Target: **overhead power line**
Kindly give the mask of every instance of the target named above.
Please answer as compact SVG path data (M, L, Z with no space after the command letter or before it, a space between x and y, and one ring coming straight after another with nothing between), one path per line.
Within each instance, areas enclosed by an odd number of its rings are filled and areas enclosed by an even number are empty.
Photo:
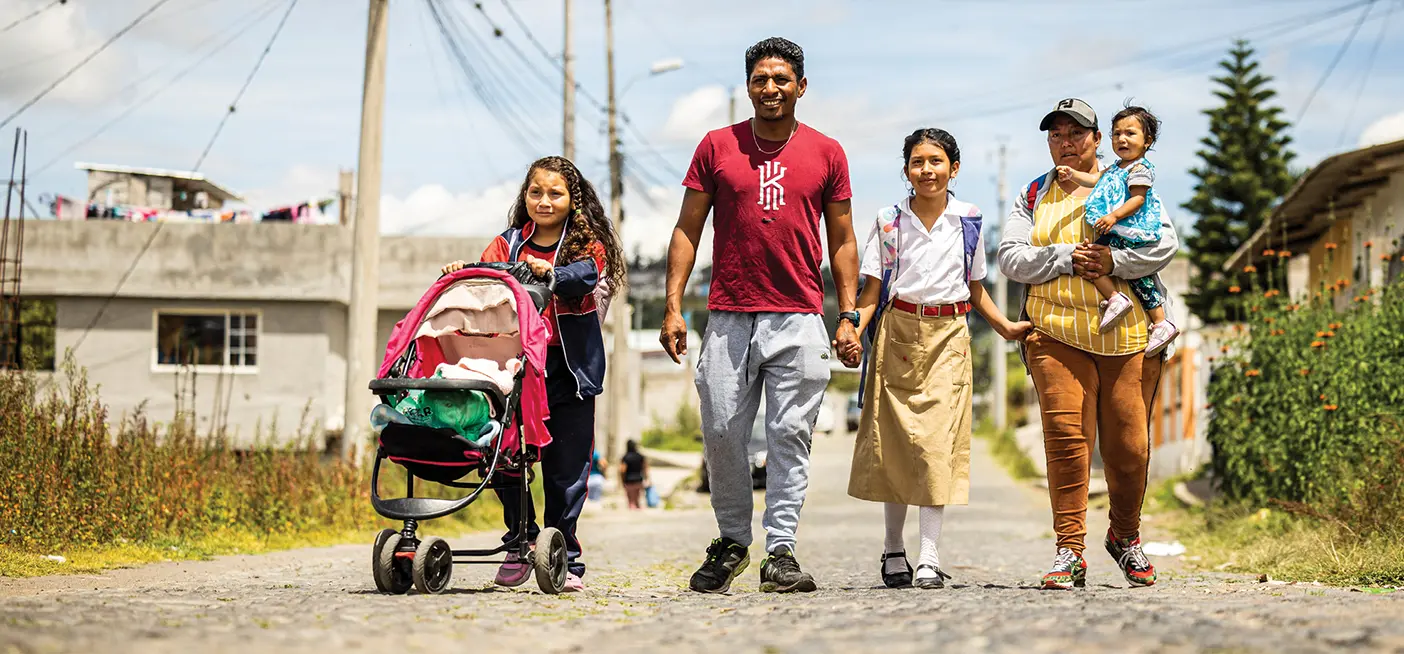
M64 73L54 81L0 122L0 128L4 127L25 111L31 107L98 55L170 0L158 0L92 52Z
M1337 148L1342 146L1351 127L1360 100L1371 75L1378 53L1387 33L1391 16L1395 8L1395 2L1389 2L1379 33L1368 57L1366 66L1363 72L1348 114L1342 124L1342 129L1337 144Z
M1308 96L1299 112L1296 122L1299 126L1317 94L1330 77L1348 49L1373 8L1375 0L1371 0L1362 11L1360 17L1353 26L1346 40L1337 51L1334 57Z
M193 167L191 171L198 171L212 148L229 118L236 110L238 104L256 76L284 27L291 13L297 4L298 0L290 0L287 8L276 27L267 44L259 56L254 66L217 126L208 143Z
M58 163L68 154L95 140L136 111L167 91L187 75L236 42L247 32L262 22L273 13L279 0L269 0L263 6L235 21L235 24L243 23L252 16L253 20L239 28L225 40L218 43L196 61L179 71L162 85L144 96L89 134L58 153L36 170L35 174L42 173ZM128 87L134 87L143 83L164 69L158 69L151 74L140 79Z
M39 15L43 12L59 5L65 4L68 0L53 0L53 1L12 22L0 29L0 35L19 25Z

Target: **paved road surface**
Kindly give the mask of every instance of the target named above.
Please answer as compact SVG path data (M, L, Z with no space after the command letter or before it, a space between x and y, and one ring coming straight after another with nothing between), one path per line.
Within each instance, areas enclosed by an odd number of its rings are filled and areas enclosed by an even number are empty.
M585 594L549 597L532 590L504 591L489 588L491 567L457 566L451 591L443 596L380 596L371 591L369 544L150 566L95 576L0 581L0 652L124 652L200 654L271 652L482 652L511 647L540 652L856 652L1004 651L1024 653L1066 651L1340 651L1349 649L1404 652L1404 597L1319 588L1264 585L1241 576L1181 574L1163 567L1162 584L1150 589L1127 589L1104 553L1089 549L1092 573L1087 590L1064 593L1040 592L1031 586L1053 553L1046 496L1008 480L976 443L971 506L948 511L942 563L956 580L946 591L883 590L875 573L881 540L881 510L845 496L849 440L836 436L817 441L810 499L802 521L799 560L821 580L821 592L803 596L759 594L754 566L730 596L702 596L685 591L686 580L715 531L706 508L653 513L592 512L582 530L591 570ZM1094 535L1106 529L1104 516L1088 526ZM915 546L915 516L909 523L908 545ZM490 533L454 542L491 541Z

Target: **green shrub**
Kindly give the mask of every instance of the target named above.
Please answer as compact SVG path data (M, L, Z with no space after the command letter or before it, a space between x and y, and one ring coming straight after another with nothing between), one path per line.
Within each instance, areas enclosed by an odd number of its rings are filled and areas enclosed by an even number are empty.
M1216 363L1207 396L1213 412L1207 435L1214 448L1213 468L1227 497L1263 506L1274 504L1341 524L1354 532L1375 533L1396 528L1404 511L1404 436L1399 418L1404 392L1404 283L1396 282L1351 299L1348 311L1332 310L1336 292L1345 286L1343 281L1325 289L1306 305L1290 304L1276 292L1252 289L1239 301L1240 337Z
M290 445L234 451L222 439L199 436L186 419L158 427L139 414L117 425L109 424L107 409L88 387L85 376L69 368L67 387L41 391L32 373L11 371L0 374L0 450L5 452L8 471L0 477L0 547L45 553L118 544L151 544L278 536L300 537L309 534L341 534L395 524L376 515L369 503L369 466L358 467L342 461L324 461L320 453L306 448L309 438L298 438ZM485 526L500 514L496 500L489 495L454 517L453 522ZM396 465L382 468L382 492L403 492L405 475ZM416 491L435 491L437 485L419 482Z
M701 417L697 408L685 402L678 406L672 425L665 425L655 417L654 425L641 434L640 445L645 448L678 451L702 451Z

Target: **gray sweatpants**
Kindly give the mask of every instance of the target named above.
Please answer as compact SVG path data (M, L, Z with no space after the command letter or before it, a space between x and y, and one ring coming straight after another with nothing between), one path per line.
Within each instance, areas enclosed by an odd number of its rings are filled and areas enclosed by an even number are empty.
M764 423L768 447L766 505L763 525L767 532L767 553L782 545L794 550L799 517L807 488L811 436L830 376L830 343L821 315L792 313L751 313L712 311L709 317L696 375L713 508L721 536L728 537L745 546L750 546L753 503L748 446L757 412L764 394L766 413Z

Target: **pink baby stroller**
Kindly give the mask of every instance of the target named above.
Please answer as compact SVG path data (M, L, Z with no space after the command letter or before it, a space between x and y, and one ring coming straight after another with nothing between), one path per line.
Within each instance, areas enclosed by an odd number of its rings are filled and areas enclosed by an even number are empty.
M486 395L491 417L481 436L474 438L451 429L413 424L407 420L385 420L387 406L378 407L372 421L380 430L371 483L371 502L379 515L404 522L402 531L384 529L375 538L372 570L378 591L403 595L413 584L421 593L440 593L448 587L454 563L495 564L502 562L484 558L511 551L532 565L540 588L551 595L562 591L568 569L565 536L555 528L542 528L533 546L525 537L531 468L550 439L543 422L548 417L543 371L550 328L540 314L553 298L554 280L538 280L526 264L487 263L473 265L440 278L393 330L379 374L369 387L390 408L415 391L472 391ZM432 536L421 540L416 534L419 521L446 516L467 507L487 489L520 487L522 524L515 529L516 537L496 548L483 550L453 550L443 538ZM381 498L378 493L379 468L386 459L407 469L407 483L404 498ZM415 477L470 492L459 499L414 497ZM455 371L467 361L477 368L460 375ZM454 378L445 378L444 369L454 373ZM477 480L464 480L476 472Z

